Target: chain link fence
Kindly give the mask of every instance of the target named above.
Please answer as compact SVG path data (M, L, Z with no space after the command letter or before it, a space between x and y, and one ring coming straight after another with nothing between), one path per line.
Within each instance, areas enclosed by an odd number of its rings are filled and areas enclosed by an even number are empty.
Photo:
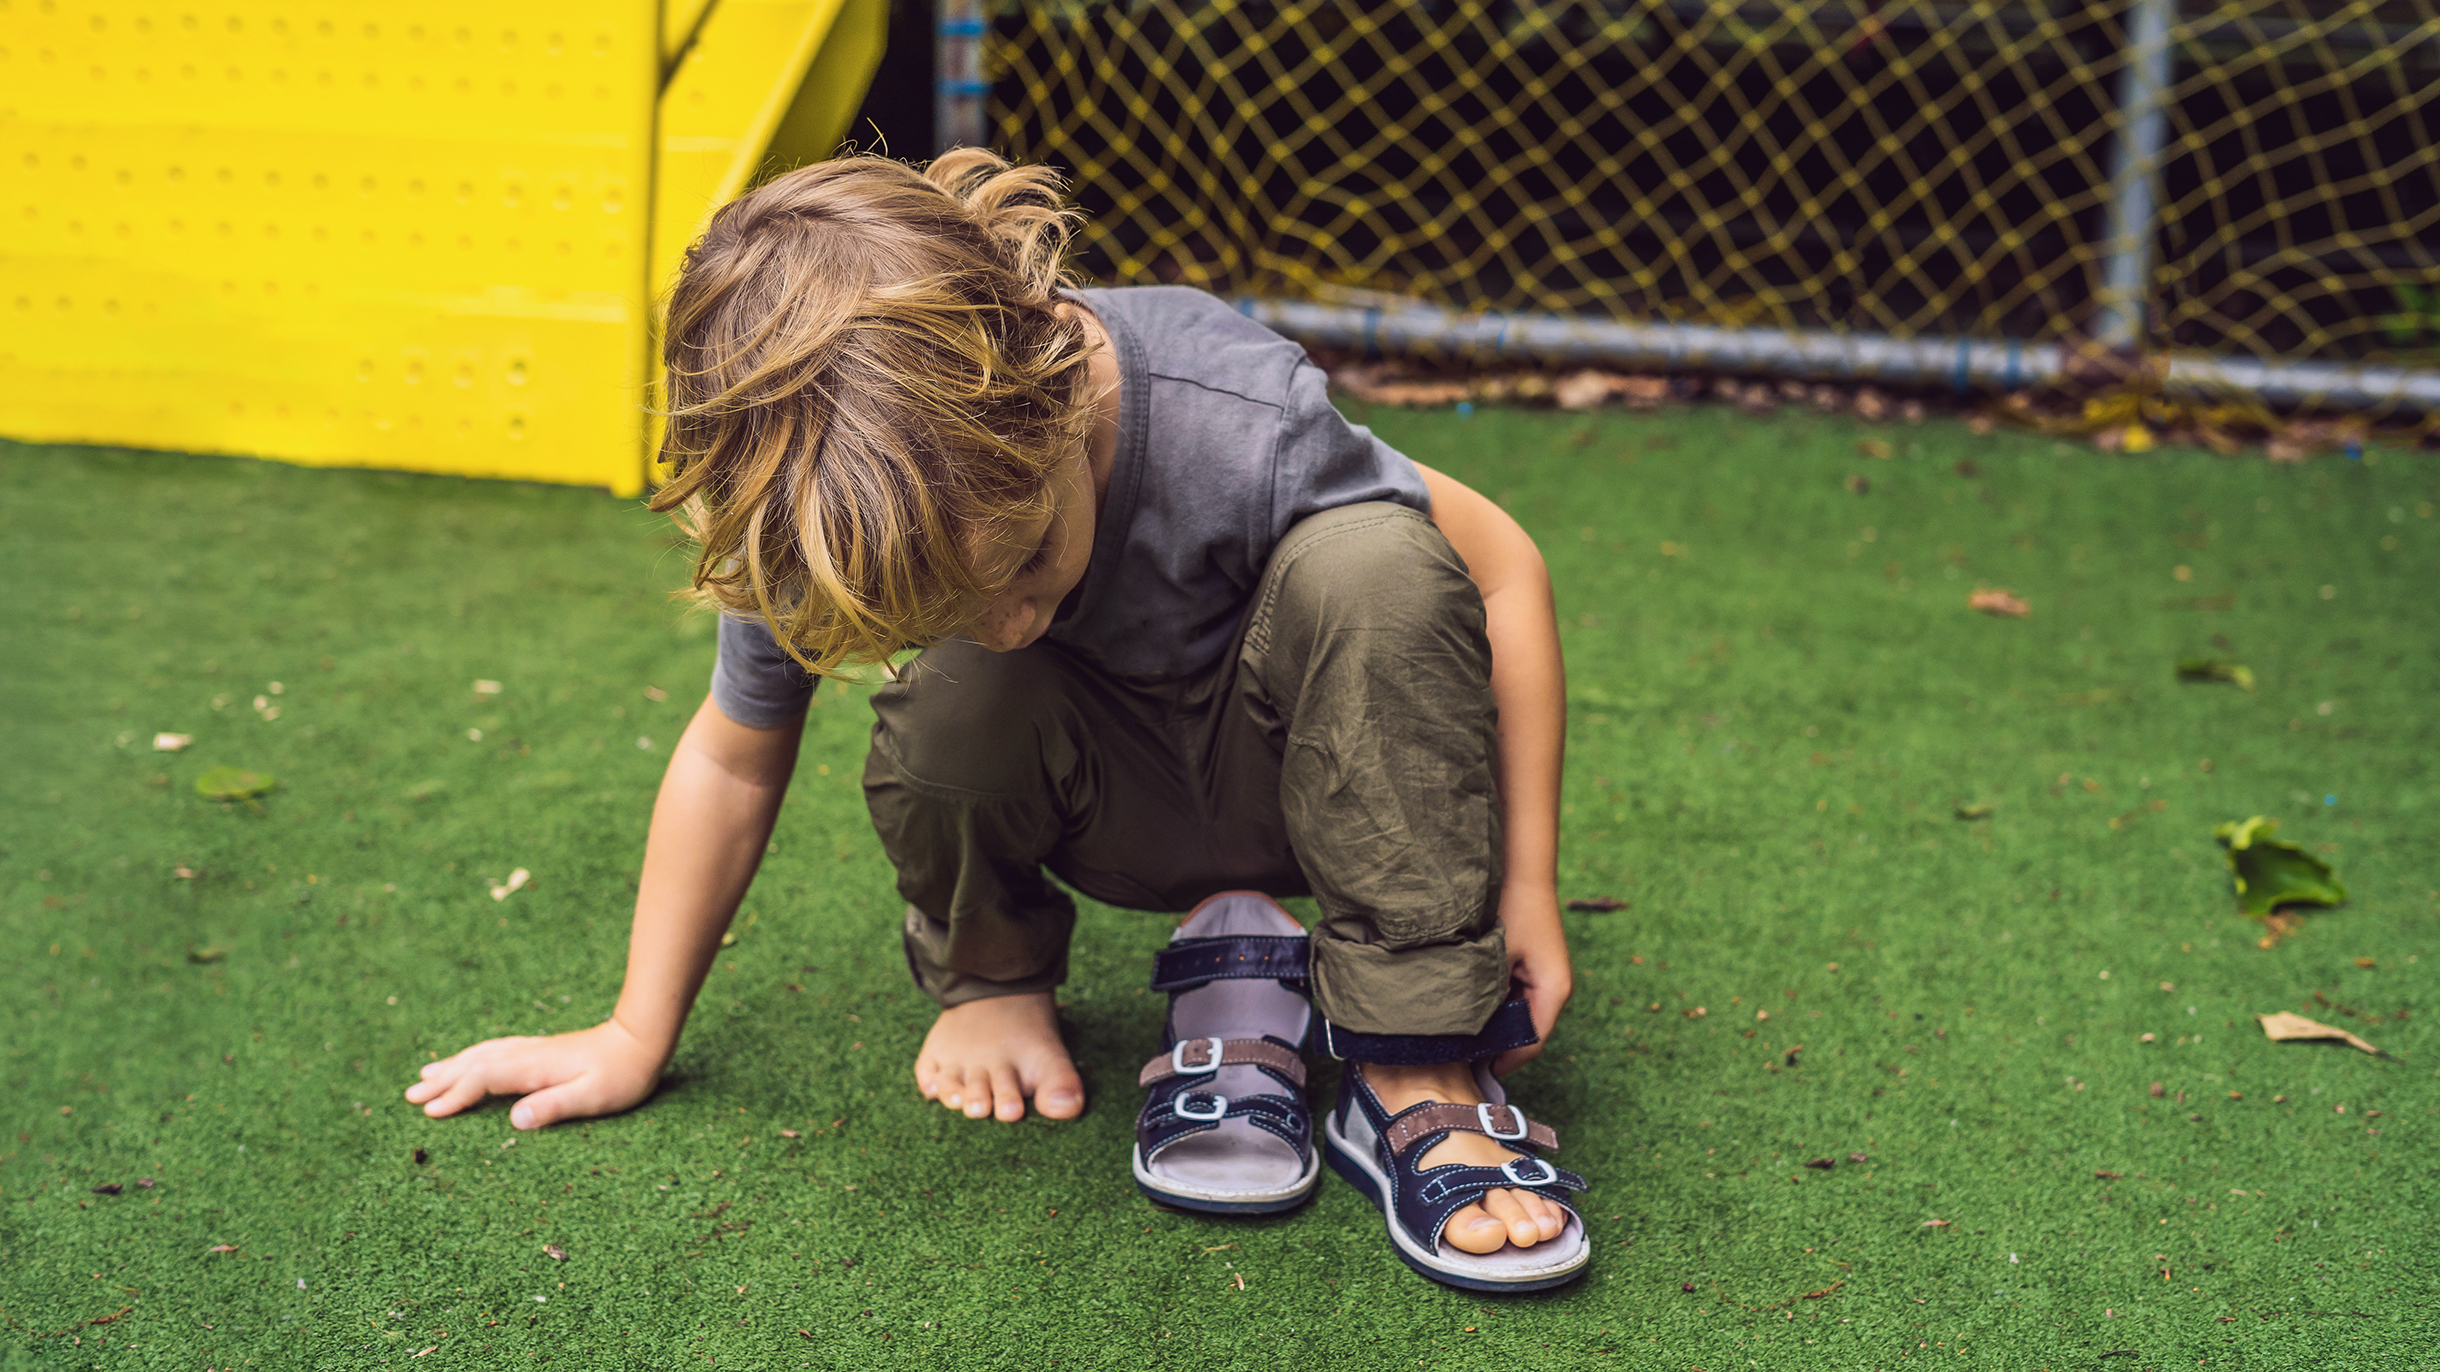
M1066 167L1089 216L1082 267L1104 281L1188 283L1229 295L1348 303L1400 296L1457 312L1528 311L1619 322L2063 345L2107 331L2115 302L2129 343L2248 359L2440 368L2440 0L2110 0L1841 0L1766 4L1721 0L1123 1L1003 0L985 35L991 141L1010 155Z

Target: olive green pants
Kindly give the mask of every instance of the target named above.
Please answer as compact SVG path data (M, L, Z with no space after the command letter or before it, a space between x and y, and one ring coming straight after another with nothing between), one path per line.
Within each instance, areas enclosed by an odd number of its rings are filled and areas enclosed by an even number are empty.
M1482 1029L1509 989L1498 911L1502 831L1495 787L1495 720L1483 602L1462 561L1427 517L1393 504L1367 503L1324 512L1296 524L1272 555L1228 656L1199 678L1151 684L1117 678L1049 642L998 655L962 639L932 646L873 698L878 721L863 780L871 812L906 902L905 947L917 982L942 1005L1048 989L1064 981L1074 904L1043 872L1101 901L1133 909L1180 912L1225 889L1314 896L1322 916L1312 935L1312 999L1341 1030L1387 1035L1471 1035Z

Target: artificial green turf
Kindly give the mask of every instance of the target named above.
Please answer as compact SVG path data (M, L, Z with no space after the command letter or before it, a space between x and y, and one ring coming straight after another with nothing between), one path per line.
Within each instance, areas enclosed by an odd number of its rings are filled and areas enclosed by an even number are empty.
M1393 1260L1374 1214L1333 1177L1303 1214L1235 1223L1151 1210L1129 1183L1134 1069L1156 1038L1162 1003L1139 989L1168 920L1089 907L1065 1011L1096 1103L1076 1124L977 1125L919 1103L907 1067L929 1009L903 975L894 898L855 787L867 716L854 691L824 689L773 851L659 1095L632 1115L514 1137L501 1106L434 1123L398 1099L421 1061L490 1034L572 1029L607 1013L653 786L706 677L712 637L666 597L685 561L658 519L597 493L147 454L1 445L0 735L0 1366L352 1368L417 1367L1623 1367L2368 1368L2412 1365L2435 1341L2433 998L2435 684L2440 684L2440 471L2407 453L2289 468L2182 452L2116 458L1944 422L1888 431L1896 458L1866 460L1846 419L1697 410L1595 420L1528 412L1370 415L1390 441L1501 498L1541 540L1557 578L1574 697L1563 874L1566 893L1634 903L1568 919L1581 982L1550 1054L1512 1082L1593 1182L1591 1275L1557 1295L1491 1300L1430 1286ZM2267 952L2235 908L2209 826L2258 812L2335 854L2355 900ZM2355 1028L2402 1060L2261 1038L2253 1013L2293 1008ZM2261 680L2258 695L2172 679L2218 633ZM203 801L195 777L225 763L279 778L258 806ZM1967 590L1988 582L2032 602L2023 621L1968 613ZM497 903L487 884L522 865L535 884ZM159 729L196 736L180 755L150 750Z

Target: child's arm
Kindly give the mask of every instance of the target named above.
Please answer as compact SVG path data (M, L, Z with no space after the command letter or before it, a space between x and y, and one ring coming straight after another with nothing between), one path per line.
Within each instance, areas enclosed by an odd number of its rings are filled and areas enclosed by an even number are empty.
M1527 994L1535 1029L1546 1041L1573 988L1572 970L1563 932L1556 883L1560 777L1565 723L1565 683L1553 596L1546 564L1531 538L1495 503L1449 477L1417 463L1432 497L1434 521L1466 563L1482 594L1493 658L1492 689L1498 712L1498 784L1502 807L1505 873L1499 910L1514 979ZM1494 1067L1503 1074L1540 1054L1540 1043L1504 1054Z
M405 1097L435 1117L448 1116L493 1094L524 1094L509 1114L512 1126L524 1128L625 1110L651 1095L732 916L757 868L791 777L801 736L802 720L764 731L732 722L707 698L673 751L654 809L639 887L624 985L612 1018L591 1028L544 1038L493 1039L426 1066Z

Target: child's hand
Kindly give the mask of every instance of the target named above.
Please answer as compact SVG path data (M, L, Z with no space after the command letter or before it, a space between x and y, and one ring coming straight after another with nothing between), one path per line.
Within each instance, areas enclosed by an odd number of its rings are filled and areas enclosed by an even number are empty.
M560 1120L605 1115L629 1109L651 1095L666 1055L641 1042L613 1019L588 1029L547 1037L510 1037L486 1041L421 1068L422 1080L407 1089L404 1097L435 1118L450 1116L492 1095L524 1095L510 1111L510 1124L519 1129L538 1128Z
M1539 1042L1504 1053L1493 1064L1495 1074L1505 1075L1541 1055L1560 1013L1573 992L1573 976L1556 891L1552 888L1527 889L1511 883L1502 893L1501 922L1511 965L1512 988L1524 994Z

